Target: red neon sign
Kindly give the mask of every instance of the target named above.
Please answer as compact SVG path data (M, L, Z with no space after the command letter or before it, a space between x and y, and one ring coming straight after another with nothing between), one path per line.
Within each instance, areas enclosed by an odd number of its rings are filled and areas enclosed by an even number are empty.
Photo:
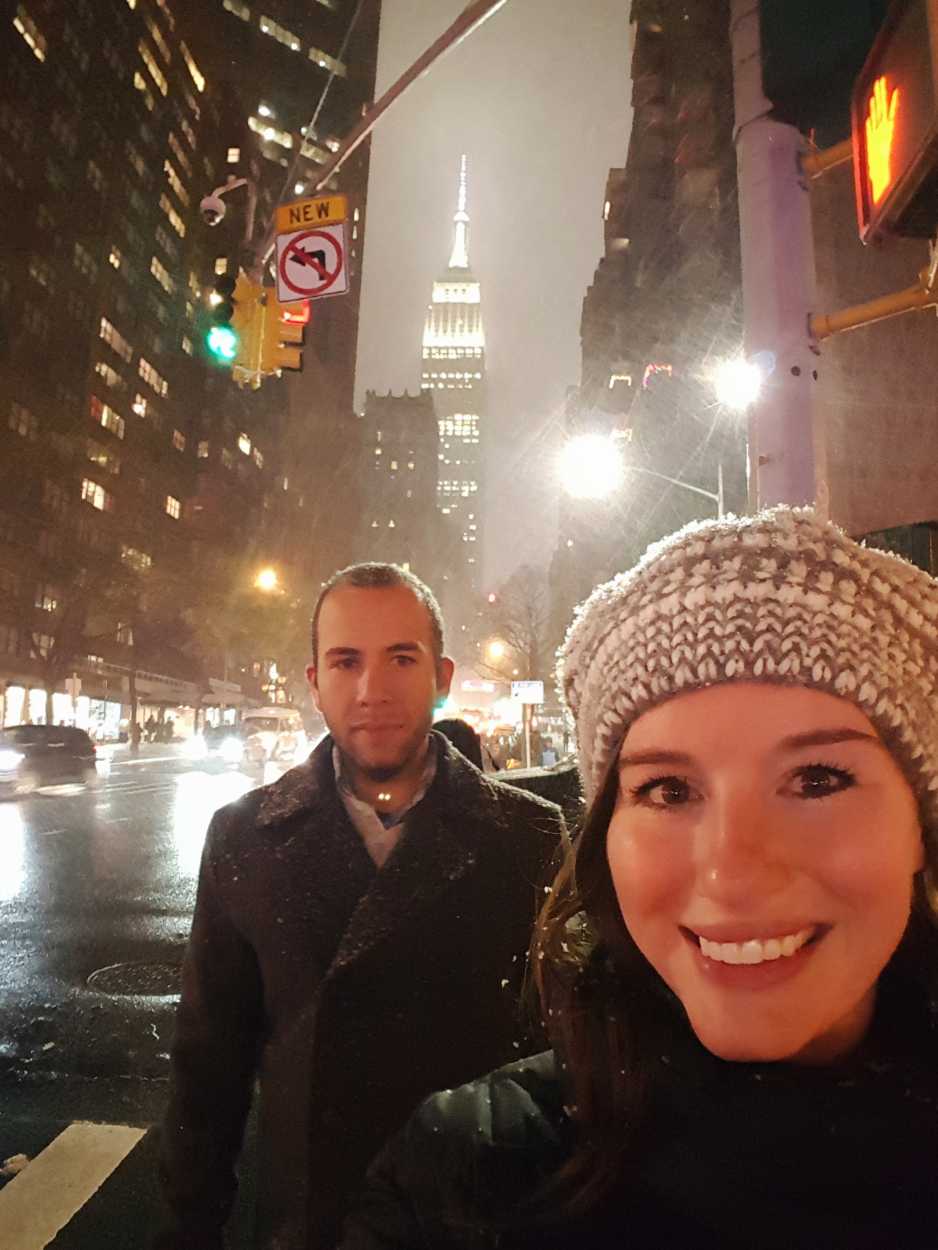
M865 125L868 178L874 204L878 204L892 182L891 162L901 90L896 86L889 92L888 78L884 75L876 79L869 100L868 113Z

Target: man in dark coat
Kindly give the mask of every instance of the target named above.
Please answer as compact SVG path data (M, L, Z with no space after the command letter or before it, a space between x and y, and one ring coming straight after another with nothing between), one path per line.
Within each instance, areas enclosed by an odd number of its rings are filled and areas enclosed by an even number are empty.
M448 692L453 664L443 656L440 613L432 594L412 575L391 565L363 565L339 573L324 589L314 616L310 687L331 732L306 763L216 813L207 834L172 1055L172 1093L164 1127L161 1171L172 1220L156 1243L164 1250L217 1250L236 1188L234 1170L255 1080L260 1100L256 1245L263 1250L333 1250L348 1197L378 1149L428 1092L455 1085L539 1047L526 1031L519 1007L527 944L545 882L564 835L557 807L485 777L429 727L435 702Z

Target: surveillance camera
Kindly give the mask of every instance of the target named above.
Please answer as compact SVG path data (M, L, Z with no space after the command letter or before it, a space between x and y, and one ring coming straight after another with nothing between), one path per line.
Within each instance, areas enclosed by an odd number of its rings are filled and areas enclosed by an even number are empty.
M203 198L200 203L200 213L206 224L213 227L219 224L224 218L226 211L225 203L219 196L212 194Z

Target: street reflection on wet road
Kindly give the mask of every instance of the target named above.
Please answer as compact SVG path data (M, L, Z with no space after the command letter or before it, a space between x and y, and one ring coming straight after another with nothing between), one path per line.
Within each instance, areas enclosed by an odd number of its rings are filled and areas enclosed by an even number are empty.
M8 901L14 899L22 890L25 877L25 828L19 804L3 802L0 806L0 901Z

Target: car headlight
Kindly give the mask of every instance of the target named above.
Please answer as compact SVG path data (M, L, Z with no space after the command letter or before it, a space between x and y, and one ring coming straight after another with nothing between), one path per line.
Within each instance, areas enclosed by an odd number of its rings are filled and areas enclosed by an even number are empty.
M24 760L26 755L13 750L0 750L0 771L15 771Z
M220 752L222 756L226 761L237 762L241 760L243 753L243 743L238 737L230 737L223 740L220 747Z

